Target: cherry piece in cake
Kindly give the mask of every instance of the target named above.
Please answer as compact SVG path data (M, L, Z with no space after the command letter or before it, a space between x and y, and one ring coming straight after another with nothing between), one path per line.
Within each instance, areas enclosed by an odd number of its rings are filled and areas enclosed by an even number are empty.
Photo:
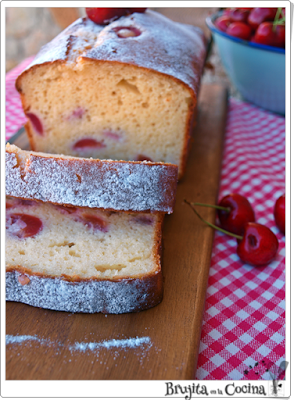
M34 128L38 134L43 135L44 133L43 126L39 118L33 113L26 113L27 118L30 120Z
M6 229L10 235L17 237L21 239L37 236L36 235L42 230L43 226L42 221L37 217L31 215L19 213L14 213L16 214L11 214L7 217L6 222Z
M152 225L154 221L152 218L153 217L149 217L144 215L139 215L134 218L135 223L136 222L144 225Z
M104 220L96 215L84 213L81 217L82 218L82 222L89 228L93 228L95 230L93 231L98 230L102 232L108 232L108 223Z
M106 137L116 141L120 141L122 140L122 136L118 133L108 130L106 131L105 132L104 130L103 135Z
M126 27L120 26L122 27L117 27L113 28L113 31L116 32L116 33L119 38L123 38L136 37L140 35L141 35L141 31L138 29L134 27Z
M73 149L76 150L85 150L90 148L94 148L98 149L100 148L104 148L107 146L101 141L97 141L96 139L90 138L85 138L78 141L73 145Z
M136 157L136 161L148 161L153 162L153 160L151 158L146 156L142 154L140 154Z

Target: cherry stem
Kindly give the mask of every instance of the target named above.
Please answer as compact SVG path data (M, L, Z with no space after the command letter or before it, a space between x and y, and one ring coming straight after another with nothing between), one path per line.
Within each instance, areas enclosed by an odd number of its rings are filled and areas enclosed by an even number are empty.
M208 207L217 209L222 210L229 212L232 210L228 207L226 207L218 205L207 204L205 203L191 202L192 205Z
M285 16L281 7L277 9L277 10L273 24L274 28L278 25L285 25ZM281 16L281 20L280 18Z
M242 240L243 238L242 236L235 234L231 232L225 230L209 222L202 218L200 214L199 214L193 206L194 203L191 203L184 199L184 202L188 204L192 209L196 215L197 215L200 220L209 226L219 231L237 239Z

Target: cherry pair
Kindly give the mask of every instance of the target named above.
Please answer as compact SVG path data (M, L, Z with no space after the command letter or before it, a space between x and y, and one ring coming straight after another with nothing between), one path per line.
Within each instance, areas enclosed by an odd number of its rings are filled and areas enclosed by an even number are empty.
M274 259L277 253L279 245L277 238L269 228L255 222L255 215L252 207L248 200L243 196L237 193L233 193L222 198L218 205L209 205L201 203L190 203L186 201L192 208L198 217L212 227L236 238L238 242L237 253L242 261L257 266L268 264ZM219 219L221 228L209 223L202 218L195 209L193 205L213 207L217 209ZM274 210L274 214L277 226L285 234L285 196L283 195L276 202Z

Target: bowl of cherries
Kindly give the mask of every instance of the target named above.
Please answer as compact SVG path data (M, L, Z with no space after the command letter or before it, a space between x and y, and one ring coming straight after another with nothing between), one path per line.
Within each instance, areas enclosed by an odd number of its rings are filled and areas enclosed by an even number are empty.
M211 31L220 55L221 60L225 70L231 81L245 100L270 111L281 114L285 114L285 9L281 8L227 8L207 18L206 22Z

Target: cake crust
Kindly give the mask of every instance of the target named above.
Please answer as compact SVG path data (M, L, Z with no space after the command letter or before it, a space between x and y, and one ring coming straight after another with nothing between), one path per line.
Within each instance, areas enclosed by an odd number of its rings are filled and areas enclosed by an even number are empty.
M62 32L54 39L43 47L32 62L16 80L16 89L22 93L21 82L24 75L32 68L55 62L64 63L78 62L83 59L94 61L105 61L132 65L171 77L192 90L195 100L199 89L206 52L206 39L201 29L194 26L175 22L154 11L148 10L144 13L135 13L128 16L122 17L106 26L97 25L88 18L80 18ZM121 46L121 39L117 37L115 30L119 27L136 27L143 33L130 42L125 42ZM83 43L77 34L80 29L87 32L94 37L94 45ZM185 66L183 69L183 61Z
M6 144L6 195L26 199L39 200L56 204L95 208L101 208L112 211L157 212L172 213L175 204L177 183L177 166L172 164L85 159L67 156L57 156L20 150L17 146Z
M8 267L6 271L6 300L20 302L33 306L60 311L86 313L110 313L117 314L133 312L138 312L155 306L162 301L163 293L162 273L161 270L147 276L133 279L105 280L94 279L90 280L70 280L63 277L50 277L39 274L31 274L27 269L20 267ZM22 277L26 277L26 284L21 284Z

